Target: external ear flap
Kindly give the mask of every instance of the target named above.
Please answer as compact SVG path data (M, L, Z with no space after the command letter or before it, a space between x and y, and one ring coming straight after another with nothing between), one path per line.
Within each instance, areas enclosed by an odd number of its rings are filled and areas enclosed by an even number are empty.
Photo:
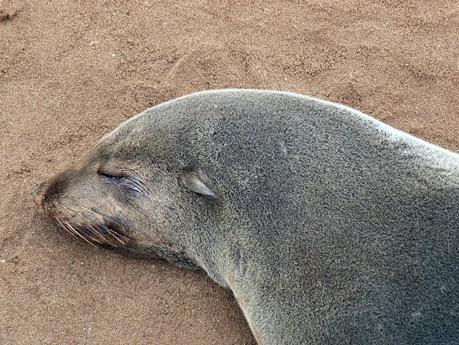
M217 199L217 195L206 185L200 176L197 172L187 172L182 175L180 179L183 186L190 190L194 192L205 196L211 199Z

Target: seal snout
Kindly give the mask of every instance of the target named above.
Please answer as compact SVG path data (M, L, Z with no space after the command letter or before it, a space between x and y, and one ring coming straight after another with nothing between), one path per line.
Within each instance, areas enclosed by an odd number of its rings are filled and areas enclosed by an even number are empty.
M50 216L57 226L67 232L74 237L78 237L91 244L97 244L106 247L118 248L126 246L132 240L127 234L127 225L122 219L114 218L103 215L93 210L81 207L77 213L68 213L69 209L65 209L61 212L54 212ZM87 213L89 210L91 213Z
M125 227L121 220L110 220L104 218L102 222L92 223L83 221L83 223L71 225L67 222L65 222L67 226L63 226L65 230L69 230L80 237L93 243L114 248L125 247L131 240L131 238L127 236Z
M39 207L43 207L43 194L48 184L48 181L45 181L41 183L35 186L35 187L30 194L31 197L34 203Z
M132 240L127 234L128 227L126 222L123 217L112 215L113 210L112 207L105 207L100 210L96 202L100 202L100 199L93 199L96 189L79 194L73 187L81 181L84 181L79 174L79 170L69 169L44 182L35 187L31 193L34 203L45 212L48 217L59 227L75 237L82 239L87 242L104 246L113 247L122 247Z
M49 181L46 189L43 194L42 203L45 203L57 197L64 192L67 187L69 183L76 174L75 170L67 170L62 173L54 177Z
M31 193L31 198L32 196L34 202L38 207L46 209L50 206L52 200L58 198L65 190L69 183L76 174L76 171L69 169L38 185L34 189Z

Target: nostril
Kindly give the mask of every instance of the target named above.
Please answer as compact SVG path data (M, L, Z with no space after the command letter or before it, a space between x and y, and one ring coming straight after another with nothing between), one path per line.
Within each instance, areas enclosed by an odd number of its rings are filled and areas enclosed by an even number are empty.
M59 197L65 190L70 180L78 173L74 170L69 169L40 184L32 191L31 195L34 201L39 207L46 208L51 201Z
M35 187L30 194L31 197L36 205L40 207L43 205L43 191L44 191L48 181L44 181L36 186Z

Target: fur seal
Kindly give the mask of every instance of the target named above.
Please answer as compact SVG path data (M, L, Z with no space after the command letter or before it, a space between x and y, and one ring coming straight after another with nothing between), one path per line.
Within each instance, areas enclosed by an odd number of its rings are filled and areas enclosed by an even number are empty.
M189 269L202 269L219 284L233 292L258 343L266 345L327 344L457 344L459 337L458 303L459 155L401 132L349 107L301 95L285 92L229 89L195 93L153 107L127 121L100 141L81 164L58 175L43 186L37 197L38 202L52 219L68 232L89 242L146 256L159 257Z

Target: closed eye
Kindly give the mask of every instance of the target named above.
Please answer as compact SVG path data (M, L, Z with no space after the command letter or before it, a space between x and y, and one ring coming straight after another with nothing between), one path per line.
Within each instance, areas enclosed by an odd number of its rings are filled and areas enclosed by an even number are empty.
M112 174L110 173L99 171L98 174L105 179L110 180L114 182L129 178L129 176L125 175Z
M147 190L144 184L140 179L140 178L134 175L130 175L119 173L115 173L107 172L99 169L98 174L103 180L105 182L120 188L127 192L135 194L147 194Z

